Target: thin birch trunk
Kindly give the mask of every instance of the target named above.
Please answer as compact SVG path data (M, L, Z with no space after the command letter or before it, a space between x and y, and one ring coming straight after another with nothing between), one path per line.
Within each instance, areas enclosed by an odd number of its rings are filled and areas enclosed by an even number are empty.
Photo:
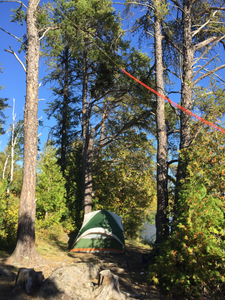
M5 179L5 174L8 162L9 155L7 155L4 166L2 176L3 179Z

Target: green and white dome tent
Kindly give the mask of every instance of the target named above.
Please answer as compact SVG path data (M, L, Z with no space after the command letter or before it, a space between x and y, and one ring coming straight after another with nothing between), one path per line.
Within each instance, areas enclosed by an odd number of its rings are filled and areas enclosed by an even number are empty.
M93 252L116 253L124 253L124 249L125 243L124 238L124 234L122 222L122 218L116 214L105 210L99 210L86 214L84 218L83 224L73 244L71 251L74 252Z

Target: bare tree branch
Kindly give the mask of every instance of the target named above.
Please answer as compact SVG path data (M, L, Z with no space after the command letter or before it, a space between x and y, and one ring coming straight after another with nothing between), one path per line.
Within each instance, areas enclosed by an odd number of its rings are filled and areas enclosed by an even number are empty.
M120 95L119 96L120 99L122 95L123 96L127 91L125 91L123 92L122 93L121 89L117 88L119 89L109 90L108 90L103 94L96 98L93 98L95 99L91 102L91 106L92 106L101 99L111 94L118 92L120 92L121 90L122 94ZM115 101L117 101L116 99Z
M192 33L192 38L202 30L202 28L203 28L210 22L211 18L209 18L208 21L207 21L202 25L195 31ZM216 10L213 14L214 17L217 12Z
M9 32L2 28L0 28L0 30L1 30L10 35L19 41L26 47L26 44L19 38Z
M91 130L92 132L92 137L94 134L101 126L106 120L107 119L112 106L112 102L107 108L105 112L104 116L100 122Z
M214 73L215 74L211 74L210 73L209 78L215 79L213 78L216 77L222 82L225 83L225 82L218 74ZM208 72L210 71L206 69L202 69L206 72ZM204 72L200 72L202 74L206 74Z
M131 4L138 5L150 8L153 10L155 9L154 6L150 5L148 1L148 4L147 2L145 3L135 2L132 1L130 2L123 3L119 2L113 2L113 4L117 4L122 5Z
M213 74L214 76L218 78L221 82L225 83L225 81L217 74Z
M27 9L27 7L22 1L12 0L4 0L6 1L2 0L0 2L1 3L7 3L5 2L12 3L18 3L22 5L23 7Z
M173 159L175 160L172 160L168 162L167 163L168 166L171 164L179 162L178 161L178 159Z
M167 101L169 102L169 104L176 115L177 116L179 117L179 114L176 109L170 102L171 101Z
M169 72L175 76L180 79L180 76L178 74L167 68L165 70Z
M170 131L167 133L167 137L168 137L172 134L176 133L180 133L180 130L172 130L174 131Z
M50 30L54 30L58 29L57 25L56 27L49 27L46 29L44 31L42 35L39 39L39 41L43 38L45 37L46 33Z
M208 10L225 10L225 7L209 7Z
M174 94L181 94L181 90L177 91L172 91L167 93L167 95Z
M172 1L178 9L182 11L183 13L183 10L177 1L173 0Z
M222 44L225 50L225 42L223 41L221 41Z
M111 143L123 132L127 129L134 125L138 123L138 121L142 119L143 117L148 115L148 116L153 112L149 111L148 112L144 111L138 118L135 117L123 125L123 127L116 133L110 137L110 140L109 140L103 144L99 145L95 148L95 152L97 152L102 148L103 148Z
M199 122L198 125L198 127L195 133L193 135L192 133L190 145L188 146L190 146L197 137L200 132L204 126L205 125L201 122Z
M183 55L183 51L179 48L169 36L166 32L166 28L165 25L167 25L162 22L162 26L164 38L176 49L179 53ZM168 27L167 29L169 29Z
M198 18L200 16L204 15L205 13L210 11L211 10L218 10L216 11L221 10L225 10L225 8L223 7L208 7L207 9L197 15L196 18Z
M9 46L10 50L4 49L5 51L10 53L14 55L15 57L19 62L23 68L26 73L26 69L24 65L17 55L12 49L11 46Z
M212 58L207 62L206 61L205 65L202 66L198 69L200 70L198 70L193 74L193 78L202 70L212 61L220 54L218 54Z
M202 55L195 59L194 64L196 64L199 60L203 58L205 54L209 52L215 45L225 38L225 35L222 36L213 42L213 44L208 47L202 54Z
M179 53L183 55L183 51L167 36L169 35L165 35L165 32L164 34L165 38L167 38L169 42Z
M218 39L218 36L214 36L212 37L211 37L207 39L206 40L199 43L195 45L194 46L194 51L196 51L208 45L213 42L217 41L217 43L220 39L220 36Z
M154 34L148 31L145 32L154 38Z
M197 83L206 77L216 72L221 69L225 68L225 64L223 65L222 65L204 74L198 78L193 82L193 85L197 84Z
M36 9L34 10L36 10L40 2L40 0L36 0Z

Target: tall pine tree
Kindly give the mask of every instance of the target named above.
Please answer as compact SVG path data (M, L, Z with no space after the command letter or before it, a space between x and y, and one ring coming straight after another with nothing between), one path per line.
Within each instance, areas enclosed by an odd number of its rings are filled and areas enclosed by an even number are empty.
M119 111L120 102L128 102L132 103L131 99L137 96L133 102L140 101L142 92L138 95L136 86L125 80L118 71L110 57L111 56L115 62L120 63L122 58L116 53L121 50L126 57L128 67L132 68L136 62L134 58L139 59L140 64L144 61L148 63L140 69L140 75L146 72L151 80L151 72L149 72L149 62L142 53L138 54L134 51L129 54L125 53L128 46L121 39L121 30L120 23L113 10L109 1L82 1L58 2L55 11L55 19L58 25L61 29L61 35L56 37L61 41L69 40L70 50L71 55L76 63L76 80L74 84L74 91L80 98L80 117L82 132L83 149L82 150L82 189L83 195L84 213L91 212L92 203L92 178L93 174L92 167L94 156L94 152L107 145L118 137L121 132L131 126L136 124L140 118L149 117L150 112L145 109L146 107L139 105L139 109L140 115L128 114L119 127L115 127L113 134L109 137L105 138L104 142L99 142L100 132L107 120L115 117L116 110ZM130 91L134 91L133 85L135 86L136 94Z

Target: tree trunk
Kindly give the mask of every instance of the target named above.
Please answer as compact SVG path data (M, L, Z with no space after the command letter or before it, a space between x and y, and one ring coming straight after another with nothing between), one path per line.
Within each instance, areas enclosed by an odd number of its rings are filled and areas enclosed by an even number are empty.
M13 121L12 128L11 145L11 169L10 184L12 183L13 179L14 163L14 151L15 143L14 139L15 125L16 117L14 113L15 105L15 99L13 99L13 110L12 117Z
M182 81L181 102L181 106L189 110L193 109L192 108L192 104L193 82L193 66L194 52L192 44L192 29L191 10L192 8L189 0L184 0L183 3L183 54L184 52L183 61L183 72ZM191 141L191 135L190 126L191 116L185 112L181 111L180 116L180 150L186 148L190 145ZM175 196L175 205L177 205L179 197L179 191L181 180L185 178L186 168L186 163L181 163L180 159L179 159L177 172L177 176Z
M104 144L105 132L105 121L104 121L101 126L100 133L100 141L99 143L100 147ZM106 96L104 102L103 107L102 120L104 120L106 115L107 102L107 98Z
M35 250L35 222L36 204L35 199L36 177L37 149L38 135L37 137L38 125L37 117L38 109L38 95L39 55L39 38L36 23L36 12L38 1L33 0L29 0L27 12L27 38L28 46L26 56L27 67L26 82L26 101L24 115L24 145L23 168L23 174L22 189L20 198L18 226L16 247L10 259L10 260L21 261L27 259L27 262L38 256Z
M64 60L65 66L64 82L63 89L63 111L62 126L62 130L61 149L61 168L63 175L64 176L66 165L66 146L68 137L67 136L67 125L68 119L67 121L68 115L68 89L69 85L68 81L69 81L68 77L69 67L69 50L67 47L65 50L65 62Z
M88 161L90 160L89 156L90 144L89 146L90 141L89 130L89 123L88 100L88 84L87 61L87 51L85 48L83 56L83 93L82 98L83 96L82 109L82 134L83 138L82 159L82 184L83 200L84 214L90 213L92 209L92 181L89 175L90 162Z
M84 192L84 214L89 213L91 212L92 208L92 200L93 182L93 139L91 133L88 140L87 159L87 166L85 175Z
M157 204L156 227L156 242L158 243L162 240L163 236L167 236L168 234L167 217L166 212L168 204L167 176L167 138L165 120L165 101L159 96L157 96L157 111L156 115L157 131L157 188ZM162 44L161 23L156 10L155 17L154 29L155 41L155 53L156 75L156 91L164 96L163 64L162 57Z
M7 155L6 158L4 165L2 176L3 179L5 179L5 174L8 162L9 155Z

